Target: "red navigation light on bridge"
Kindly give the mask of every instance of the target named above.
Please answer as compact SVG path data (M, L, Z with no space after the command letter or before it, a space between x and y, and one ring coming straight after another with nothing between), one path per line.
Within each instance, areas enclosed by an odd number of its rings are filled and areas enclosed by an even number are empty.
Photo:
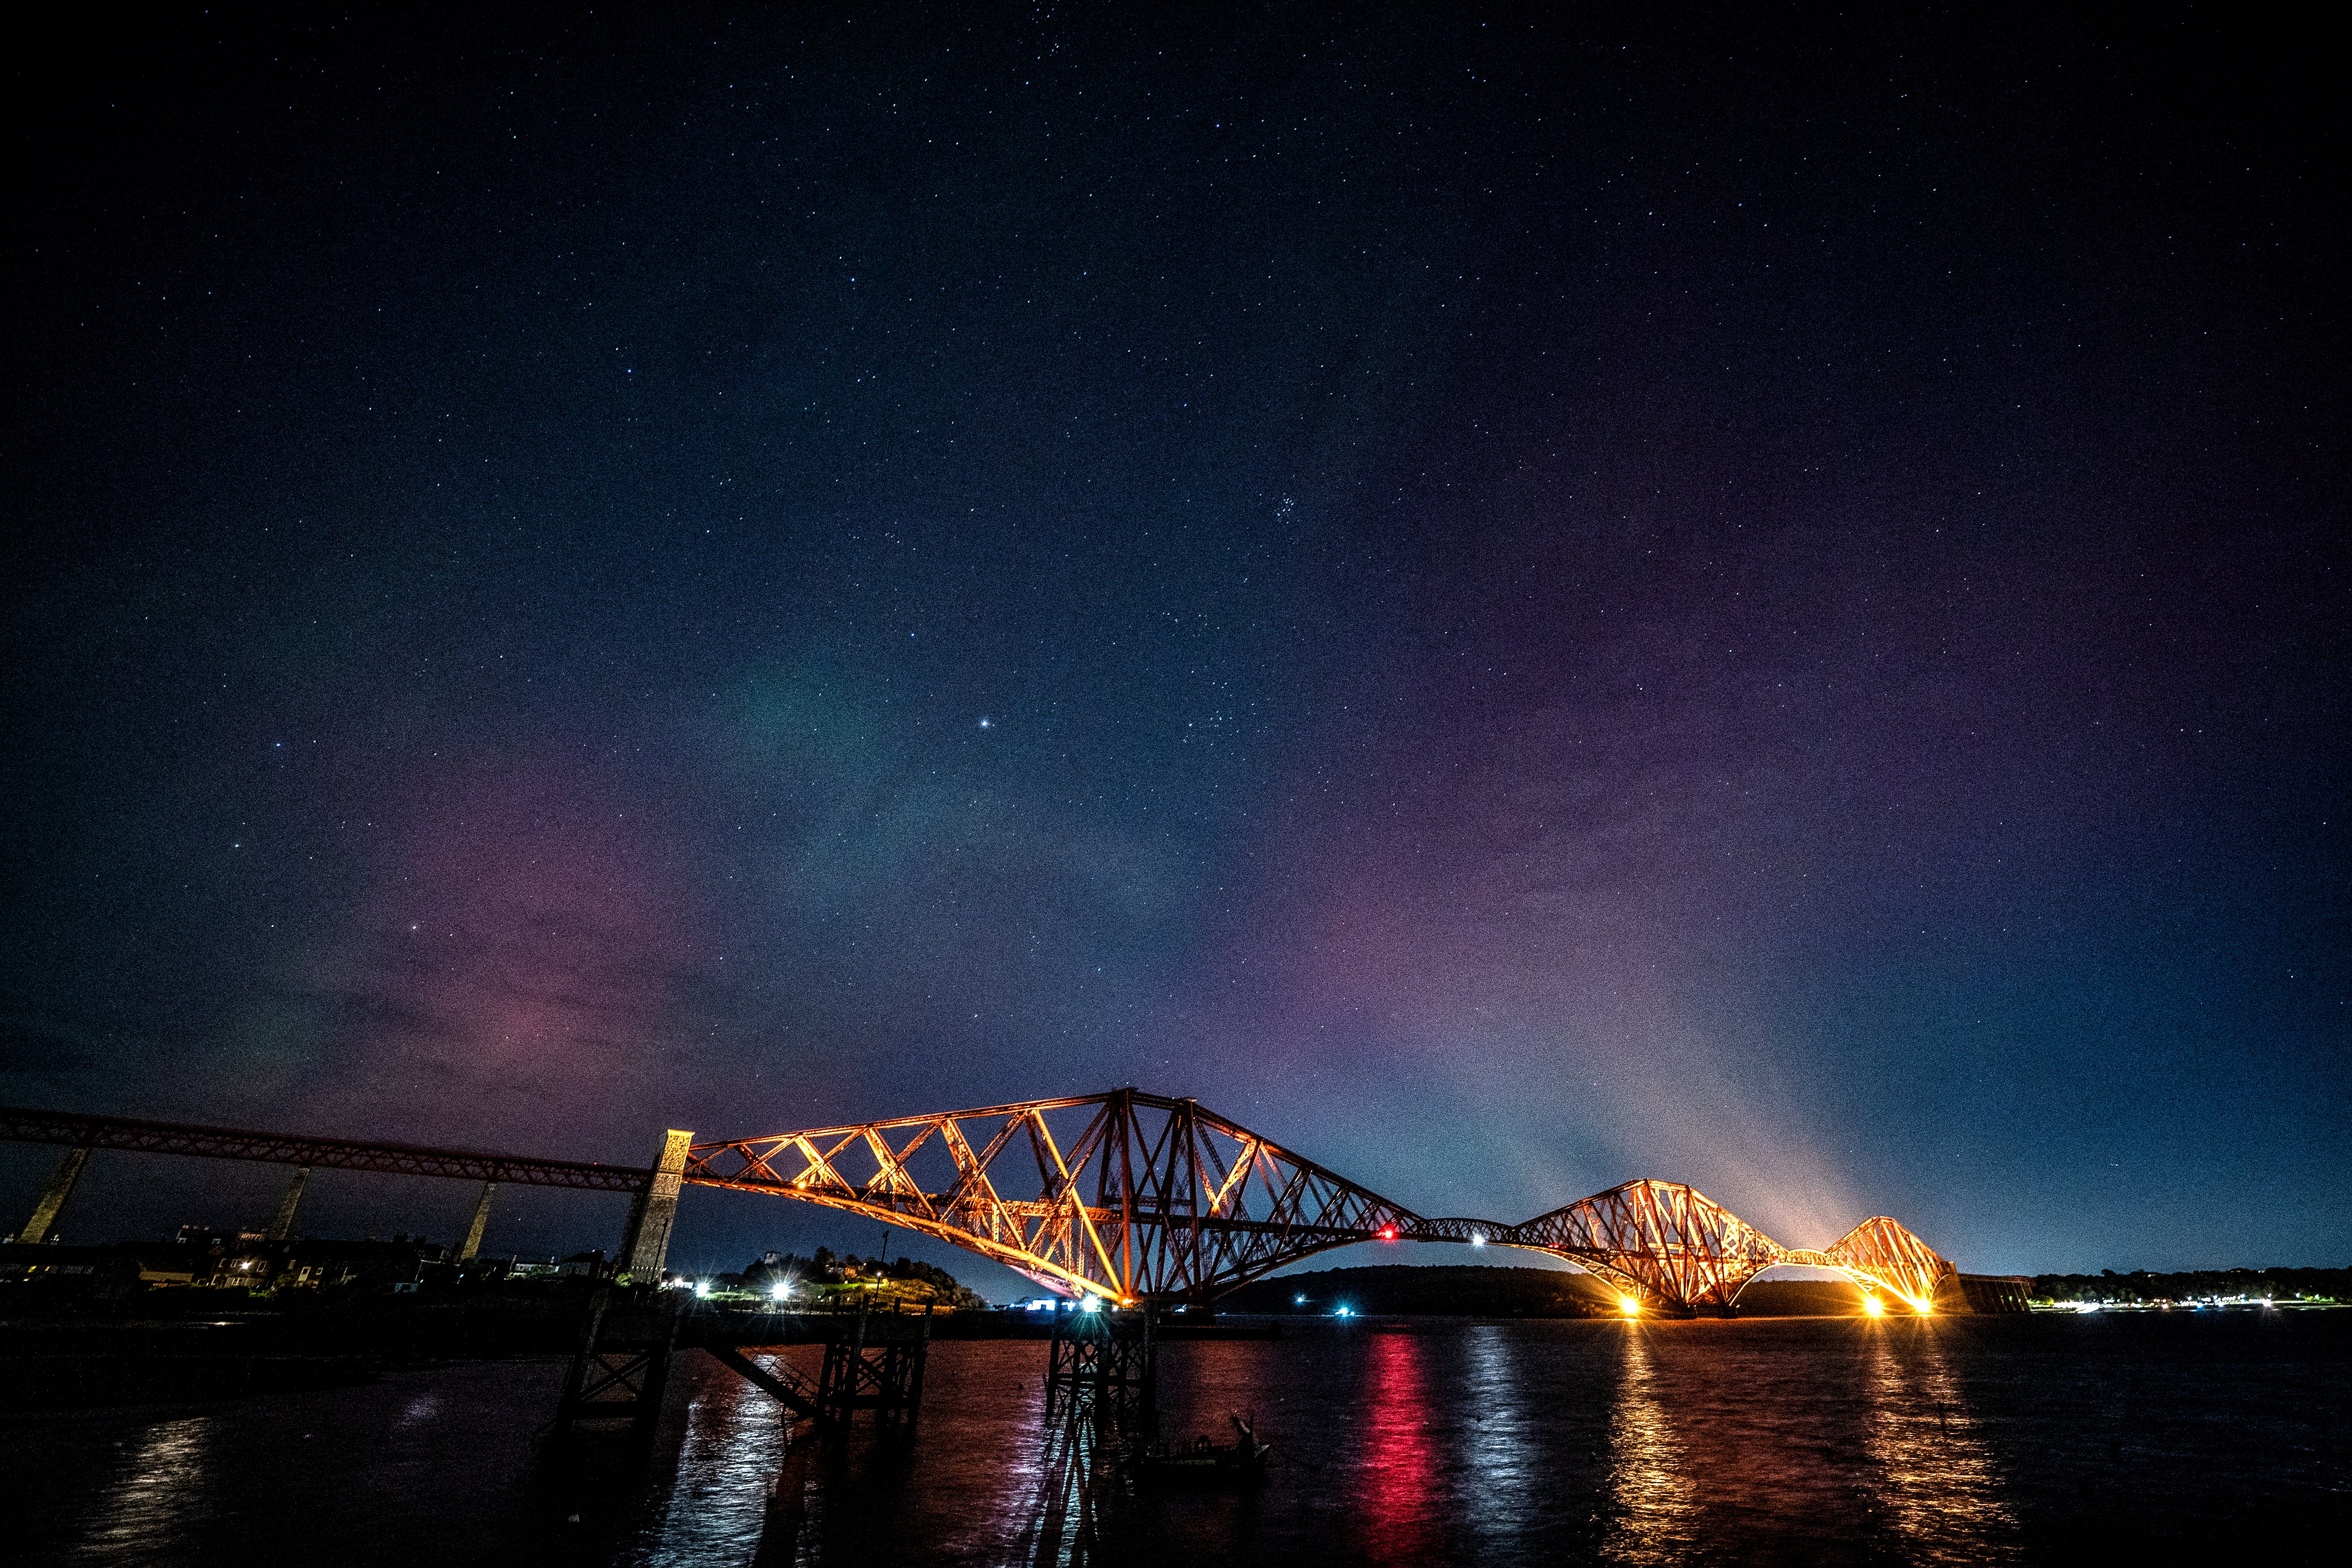
M1791 1263L1836 1270L1871 1292L1927 1303L1957 1269L1892 1219L1873 1217L1822 1252L1786 1248L1686 1184L1636 1180L1513 1226L1479 1218L1424 1218L1185 1099L1168 1099L1130 1089L695 1145L685 1181L792 1197L900 1224L1001 1262L1064 1296L1202 1303L1318 1252L1369 1241L1416 1240L1514 1246L1559 1257L1596 1278L1637 1316L1646 1309L1730 1310L1746 1284L1768 1268Z
M656 1166L646 1168L0 1108L0 1140L62 1143L70 1150L18 1240L39 1240L50 1227L93 1149L129 1149L288 1163L298 1168L278 1221L285 1226L310 1167L469 1178L484 1183L474 1240L498 1184L519 1183L634 1194L622 1268L641 1279L659 1277L680 1182L788 1196L900 1225L1005 1264L1065 1297L1130 1307L1145 1301L1204 1303L1315 1253L1365 1242L1406 1240L1517 1247L1559 1258L1599 1280L1635 1311L1732 1310L1745 1286L1766 1268L1790 1264L1833 1270L1863 1288L1873 1308L1899 1300L1921 1314L1968 1308L1955 1267L1891 1217L1871 1217L1822 1251L1787 1248L1685 1184L1634 1180L1519 1224L1420 1215L1198 1105L1129 1089L699 1144L673 1129Z
M887 1220L988 1257L1066 1296L1102 1295L1124 1306L1139 1300L1204 1302L1319 1250L1410 1234L1419 1216L1198 1105L1129 1089L1085 1097L1035 1101L695 1146L684 1173L688 1183L774 1194Z

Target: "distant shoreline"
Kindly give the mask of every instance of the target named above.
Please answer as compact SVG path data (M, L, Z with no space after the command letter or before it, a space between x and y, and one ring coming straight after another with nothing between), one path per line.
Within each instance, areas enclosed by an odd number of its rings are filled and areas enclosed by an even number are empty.
M1218 1301L1219 1313L1274 1316L1334 1316L1344 1307L1351 1315L1472 1317L1498 1320L1602 1318L1622 1315L1619 1294L1594 1276L1564 1270L1497 1265L1418 1266L1392 1265L1326 1270L1266 1279L1240 1289ZM1860 1289L1841 1280L1764 1279L1750 1284L1739 1298L1740 1316L1856 1316L1863 1308Z

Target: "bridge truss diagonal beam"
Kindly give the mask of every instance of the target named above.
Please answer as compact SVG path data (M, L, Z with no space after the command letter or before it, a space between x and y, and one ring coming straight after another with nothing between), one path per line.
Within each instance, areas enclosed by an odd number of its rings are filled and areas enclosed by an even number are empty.
M1732 1309L1747 1285L1770 1267L1794 1265L1833 1270L1868 1292L1887 1292L1919 1310L1928 1310L1945 1279L1957 1274L1956 1267L1893 1219L1882 1215L1864 1221L1826 1250L1790 1249L1686 1184L1643 1179L1630 1182L1513 1226L1465 1218L1424 1222L1415 1239L1481 1241L1539 1251L1565 1258L1637 1300L1650 1299L1673 1307Z
M1922 1309L1931 1304L1945 1281L1958 1273L1956 1266L1933 1251L1915 1235L1892 1218L1878 1215L1863 1222L1824 1251L1832 1267L1885 1288Z
M0 1107L0 1140L261 1162L296 1166L457 1178L481 1182L633 1193L644 1190L653 1176L650 1169L388 1142L310 1136L132 1119Z
M1643 1179L1628 1183L1501 1231L1494 1237L1505 1244L1545 1251L1627 1282L1640 1293L1684 1307L1707 1305L1728 1309L1747 1282L1764 1269L1785 1260L1785 1250L1756 1228L1686 1184Z
M1055 1291L1129 1300L1205 1301L1321 1250L1372 1240L1486 1242L1559 1256L1628 1296L1683 1309L1733 1306L1749 1279L1780 1263L1823 1268L1927 1310L1957 1268L1894 1219L1875 1215L1821 1251L1786 1248L1689 1186L1659 1181L1633 1181L1515 1226L1464 1217L1425 1218L1188 1100L1127 1089L697 1145L688 1152L687 1183L784 1195L901 1224L1003 1263ZM0 1107L0 1139L528 1185L644 1194L655 1176L650 1169L423 1146Z
M1418 1215L1198 1105L1131 1089L697 1145L688 1156L688 1183L787 1196L898 1223L995 1259L1056 1291L1112 1299L1205 1301L1294 1260L1333 1247L1406 1234Z
M893 1222L992 1258L1058 1292L1115 1300L1204 1302L1293 1262L1330 1248L1378 1239L1515 1246L1564 1258L1629 1298L1679 1309L1732 1309L1745 1285L1768 1268L1794 1263L1836 1270L1869 1291L1888 1291L1924 1310L1953 1267L1891 1218L1869 1219L1822 1252L1790 1250L1685 1184L1634 1180L1516 1226L1467 1217L1425 1218L1188 1100L1128 1089L698 1144L689 1151L687 1183L785 1196Z

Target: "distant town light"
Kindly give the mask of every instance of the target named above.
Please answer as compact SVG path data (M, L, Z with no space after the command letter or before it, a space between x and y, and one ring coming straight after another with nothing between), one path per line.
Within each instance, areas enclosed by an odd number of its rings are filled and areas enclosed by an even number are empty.
M1303 1305L1307 1303L1307 1298L1301 1294L1294 1296L1294 1304L1298 1305Z
M1342 1305L1336 1309L1334 1315L1340 1318L1348 1318L1353 1315L1352 1307Z

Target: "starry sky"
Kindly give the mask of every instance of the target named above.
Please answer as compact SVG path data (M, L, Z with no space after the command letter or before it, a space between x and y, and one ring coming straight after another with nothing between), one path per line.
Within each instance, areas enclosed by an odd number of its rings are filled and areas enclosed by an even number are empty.
M1633 5L1546 17L1453 7L975 5L415 13L312 22L164 6L147 28L92 16L13 60L5 974L0 1101L645 1163L669 1125L714 1138L1132 1085L1203 1102L1421 1212L1519 1219L1638 1174L1689 1181L1792 1247L1886 1212L1977 1271L2342 1263L2352 1248L2347 1132L2341 100L2315 37L2221 8L2148 11L2122 31L2024 12L2004 21L1747 9L1675 22ZM89 1240L266 1215L276 1171L100 1155L64 1229ZM871 1226L818 1211L689 1193L676 1260L718 1268L768 1247L866 1251ZM322 1174L309 1227L455 1234L472 1197L450 1185ZM615 1201L518 1194L493 1218L492 1252L611 1245ZM26 1208L56 1152L7 1146L0 1171ZM903 1243L1003 1295L1013 1276Z

